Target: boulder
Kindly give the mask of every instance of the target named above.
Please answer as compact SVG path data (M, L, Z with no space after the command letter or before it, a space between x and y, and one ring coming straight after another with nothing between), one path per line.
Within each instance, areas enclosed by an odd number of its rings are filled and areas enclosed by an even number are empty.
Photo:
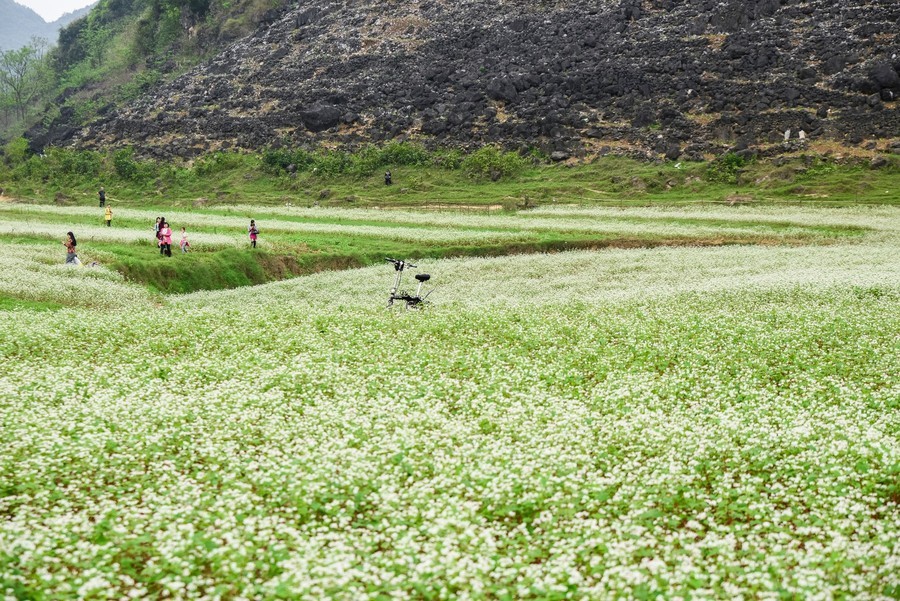
M499 77L491 80L485 89L485 94L492 100L499 100L505 102L514 102L519 99L519 92L516 87L510 79L505 77Z
M312 132L321 132L329 129L339 124L341 120L343 113L339 108L329 105L316 104L299 113L300 120L307 129Z
M890 63L884 62L876 65L870 72L870 78L882 89L886 88L891 89L895 88L900 90L900 76Z
M835 55L826 60L822 65L822 69L825 75L833 75L842 72L847 64L847 60L845 56L841 55Z
M678 159L681 155L681 151L680 147L676 144L670 144L667 148L665 152L665 157L667 160L674 161Z
M877 156L870 160L870 169L880 169L885 167L889 165L890 161L886 157L882 156Z

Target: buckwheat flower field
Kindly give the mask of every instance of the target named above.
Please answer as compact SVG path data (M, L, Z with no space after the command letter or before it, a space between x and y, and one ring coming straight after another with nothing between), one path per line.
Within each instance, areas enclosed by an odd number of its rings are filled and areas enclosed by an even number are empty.
M68 270L48 263L59 249L3 242L1 292L28 290L66 306L54 311L0 310L0 594L9 599L608 599L885 599L900 596L900 209L755 209L733 213L737 221L867 228L861 235L827 244L629 249L419 262L437 287L421 312L384 309L393 273L388 265L315 275L254 287L162 297L101 268ZM721 209L618 210L614 219L664 218L727 220L730 214ZM602 228L605 209L522 216ZM454 216L431 215L449 231L476 223ZM500 228L499 217L484 217L483 228Z

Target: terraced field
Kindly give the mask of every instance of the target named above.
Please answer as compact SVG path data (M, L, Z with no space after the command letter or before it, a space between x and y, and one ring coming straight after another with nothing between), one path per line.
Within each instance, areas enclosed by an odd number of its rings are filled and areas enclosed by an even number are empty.
M900 593L900 209L889 207L822 208L729 206L662 208L546 208L514 214L267 207L223 207L165 214L175 230L186 226L196 252L167 258L155 252L151 227L157 211L116 208L113 228L102 226L97 208L0 203L0 366L0 589L7 597L47 599L494 598L892 598ZM424 312L384 308L393 273L382 259L386 253L416 260L436 287ZM254 286L208 279L215 290L163 295L165 278L197 288L191 272L213 265L271 267L279 257L290 279ZM66 268L61 238L75 230L82 259L100 267ZM261 225L261 248L253 263L244 232L251 217Z

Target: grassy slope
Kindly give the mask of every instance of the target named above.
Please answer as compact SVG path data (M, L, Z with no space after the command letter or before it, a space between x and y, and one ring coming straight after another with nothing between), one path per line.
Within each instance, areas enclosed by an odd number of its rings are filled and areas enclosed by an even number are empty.
M271 175L262 171L258 157L242 155L221 169L204 175L187 168L167 168L160 176L136 182L108 177L103 181L50 173L38 178L13 180L4 184L5 195L40 202L89 203L95 200L98 185L105 184L109 197L122 206L190 207L211 204L283 204L335 206L414 206L419 207L472 206L514 209L548 203L605 203L628 204L698 202L805 202L813 200L833 204L859 203L900 204L900 157L887 156L887 164L881 168L870 168L869 156L841 162L811 155L794 156L777 165L768 161L757 161L744 166L735 183L710 182L708 163L646 163L620 157L605 157L583 165L541 165L496 182L471 177L462 171L428 167L393 166L394 185L385 187L380 172L368 177L320 177L304 171L293 177Z

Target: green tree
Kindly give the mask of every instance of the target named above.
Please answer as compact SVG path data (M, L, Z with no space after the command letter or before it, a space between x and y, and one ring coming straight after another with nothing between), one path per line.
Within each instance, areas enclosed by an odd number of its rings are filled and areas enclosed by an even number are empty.
M15 117L24 120L27 116L29 106L39 95L46 84L46 51L49 43L43 38L32 38L31 43L21 48L0 53L0 93L6 97L2 102L3 106L11 108Z

